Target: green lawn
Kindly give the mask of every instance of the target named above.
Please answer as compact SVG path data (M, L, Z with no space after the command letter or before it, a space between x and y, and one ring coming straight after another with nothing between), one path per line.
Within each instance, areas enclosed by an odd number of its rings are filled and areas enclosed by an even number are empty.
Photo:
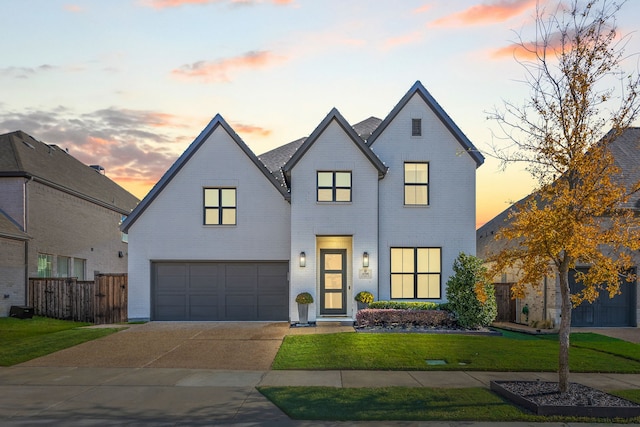
M491 422L519 421L540 422L583 422L592 421L603 422L608 420L564 417L547 417L537 416L519 409L486 389L476 388L451 389L415 388L397 387L377 388L288 387L262 387L258 390L293 419L313 420L366 421L410 420L415 421L464 421L469 420ZM623 420L614 420L618 422L640 422L640 417ZM640 402L640 396L635 392L636 401Z
M0 318L0 366L10 366L48 354L114 333L119 329L113 328L88 329L80 327L91 325L89 323L75 322L52 319L41 317L35 317L31 319L19 319L7 317L8 318Z
M508 371L544 371L553 372L557 370L558 347L557 336L534 336L510 332L501 337L435 334L353 333L295 335L286 337L274 361L273 369L339 370L343 369L364 370L451 370ZM589 333L585 334L572 334L572 347L570 351L570 367L573 372L597 372L640 373L640 345ZM446 360L445 365L428 365L426 360Z

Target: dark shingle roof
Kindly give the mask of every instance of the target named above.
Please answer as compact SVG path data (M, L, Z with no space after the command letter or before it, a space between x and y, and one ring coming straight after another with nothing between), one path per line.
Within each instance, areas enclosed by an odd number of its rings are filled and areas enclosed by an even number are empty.
M127 215L137 205L138 199L104 175L79 161L58 146L46 144L35 139L22 131L17 131L0 135L0 177L10 177L15 176L32 177L49 185L122 213Z
M369 140L368 139L382 122L382 120L378 118L372 116L354 125L353 124L353 128L360 137L365 141Z

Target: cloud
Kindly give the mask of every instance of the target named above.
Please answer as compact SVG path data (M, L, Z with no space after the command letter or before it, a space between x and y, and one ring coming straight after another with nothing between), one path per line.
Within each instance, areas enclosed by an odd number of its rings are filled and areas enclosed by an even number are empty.
M498 0L491 3L476 5L457 13L443 17L432 22L429 26L454 27L472 25L489 24L499 22L503 22L513 17L521 14L530 8L535 7L537 0Z
M185 64L176 69L172 70L171 74L179 78L192 79L198 79L207 82L230 82L229 74L240 69L250 69L263 68L286 60L285 57L273 54L271 51L251 51L239 56L219 59L212 61L198 61L191 64Z
M41 73L50 71L56 69L57 67L48 64L44 64L36 67L17 67L13 66L4 68L0 68L0 76L4 76L12 78L23 79L27 79Z
M424 5L419 7L413 10L413 13L417 14L426 12L432 9L433 5L431 4L426 4Z
M0 111L0 133L22 130L39 140L68 149L70 154L85 164L99 164L105 168L108 176L140 197L144 196L151 186L155 184L191 141L191 126L185 125L190 119L154 111L122 109L112 107L78 115L62 106L46 110L29 110L21 112ZM184 132L187 127L189 136L185 137Z
M78 5L72 4L67 4L63 6L65 10L70 12L77 13L84 12L84 8Z
M258 135L264 137L269 136L272 132L271 130L256 126L247 124L237 123L233 123L232 126L237 133Z
M266 2L263 0L142 0L141 4L145 6L157 9L175 8L187 5L202 5L224 3L231 5L254 5ZM269 2L276 5L285 5L292 4L294 0L270 0Z
M416 43L422 40L425 34L421 31L415 31L410 33L396 37L390 38L383 42L382 46L383 50L387 50L392 49L399 46Z

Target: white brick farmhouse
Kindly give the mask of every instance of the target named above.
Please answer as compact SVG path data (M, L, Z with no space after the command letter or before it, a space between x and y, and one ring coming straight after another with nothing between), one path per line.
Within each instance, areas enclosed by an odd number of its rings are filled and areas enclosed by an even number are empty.
M352 126L334 108L310 135L256 157L221 116L217 114L121 226L129 234L129 315L130 319L177 320L298 320L296 294L309 291L315 299L309 311L309 321L354 319L357 307L353 297L362 290L371 291L377 299L443 301L453 262L460 252L475 254L475 170L485 159L421 84L417 81L383 121L372 117Z

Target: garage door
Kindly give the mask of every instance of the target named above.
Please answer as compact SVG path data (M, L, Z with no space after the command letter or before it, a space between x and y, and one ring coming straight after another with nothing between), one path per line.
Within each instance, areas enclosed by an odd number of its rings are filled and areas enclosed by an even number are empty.
M288 320L288 262L158 262L152 264L152 320L193 321L219 321L242 320L248 321L267 320Z
M584 302L573 309L571 325L578 327L612 327L635 326L636 294L636 283L631 283L623 281L621 285L621 294L611 299L606 291L601 291L598 299L591 304ZM578 292L582 287L581 283L576 283L573 270L569 275L570 288L572 293Z

